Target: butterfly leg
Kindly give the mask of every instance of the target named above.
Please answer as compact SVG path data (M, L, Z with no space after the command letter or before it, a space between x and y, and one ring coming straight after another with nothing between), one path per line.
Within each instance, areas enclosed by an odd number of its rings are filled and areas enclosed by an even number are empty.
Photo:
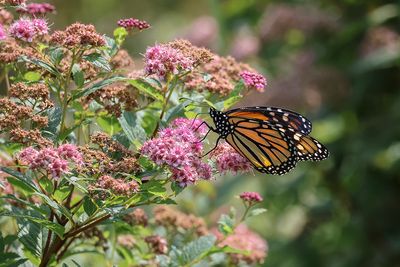
M206 156L211 153L211 152L217 148L219 141L221 138L222 137L218 137L218 140L217 138L216 143L214 147L209 151L205 154L200 157L202 158Z

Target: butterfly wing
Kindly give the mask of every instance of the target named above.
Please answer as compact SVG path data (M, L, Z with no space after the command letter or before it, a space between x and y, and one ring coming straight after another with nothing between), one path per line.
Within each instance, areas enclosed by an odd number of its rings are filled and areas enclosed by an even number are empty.
M300 134L301 133L294 133L293 138L295 145L297 153L298 158L303 161L307 160L314 161L318 161L326 159L329 155L329 152L325 146L315 139L309 136Z
M244 107L227 111L225 114L228 115L230 123L235 124L238 120L242 119L257 120L261 120L269 123L276 126L278 128L291 128L298 132L302 133L304 135L308 135L312 129L312 125L310 121L301 115L295 112L286 109L271 107Z
M293 168L294 168L298 160L296 152L296 148L292 139L288 138L282 130L269 123L262 121L251 121L246 119L242 119L236 123L235 131L227 136L226 140L237 152L250 161L257 171L273 174L284 174Z

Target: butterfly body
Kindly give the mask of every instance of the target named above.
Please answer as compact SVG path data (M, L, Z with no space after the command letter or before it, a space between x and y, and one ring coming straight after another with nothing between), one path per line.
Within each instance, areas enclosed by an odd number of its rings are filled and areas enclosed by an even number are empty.
M284 174L295 167L297 162L307 160L316 161L326 159L329 154L327 149L315 139L307 135L311 132L312 127L311 122L301 115L292 111L284 109L271 107L244 107L223 112L210 108L210 115L213 120L215 127L213 131L219 134L219 139L224 139L240 154L251 162L255 169L261 172L272 174Z

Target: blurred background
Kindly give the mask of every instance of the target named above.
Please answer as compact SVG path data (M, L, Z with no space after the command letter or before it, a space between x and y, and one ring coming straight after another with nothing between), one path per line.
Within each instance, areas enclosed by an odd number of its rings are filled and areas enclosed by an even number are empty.
M240 201L233 197L243 191L259 191L264 197L264 205L268 212L249 221L250 226L268 240L270 250L264 266L400 266L400 35L400 5L398 1L371 0L286 0L282 1L252 0L154 0L150 1L134 0L127 1L107 0L56 0L50 2L57 7L58 14L49 16L54 28L62 28L76 21L94 24L98 31L111 35L118 19L132 17L148 21L152 28L128 39L124 46L136 60L136 67L141 65L141 56L147 46L181 37L188 39L196 45L205 46L222 55L230 55L255 67L267 77L269 85L264 94L255 93L246 97L240 105L269 105L293 109L309 117L314 124L313 135L329 148L332 157L321 163L301 163L290 175L276 176L253 174L247 176L219 177L212 183L203 183L184 192L178 204L185 210L204 216L218 210L208 219L215 222L218 212L226 211L231 204L240 207Z

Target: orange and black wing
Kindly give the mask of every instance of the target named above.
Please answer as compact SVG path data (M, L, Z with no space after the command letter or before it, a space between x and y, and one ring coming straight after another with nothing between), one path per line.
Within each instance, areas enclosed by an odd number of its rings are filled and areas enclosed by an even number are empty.
M226 137L226 141L240 154L251 162L255 169L261 172L273 174L285 174L294 167L299 159L296 153L296 148L293 140L286 135L284 129L280 129L269 123L258 120L252 120L242 119L236 122L234 131Z
M315 139L307 135L303 135L299 133L294 133L293 138L294 143L296 148L298 159L304 161L308 160L313 161L318 161L326 159L329 155L329 152L325 146Z
M225 114L228 115L230 123L235 124L239 119L259 120L270 123L272 125L278 128L291 128L297 132L299 132L304 135L308 135L312 129L312 125L310 121L301 115L295 112L286 109L271 107L243 107L227 111Z

